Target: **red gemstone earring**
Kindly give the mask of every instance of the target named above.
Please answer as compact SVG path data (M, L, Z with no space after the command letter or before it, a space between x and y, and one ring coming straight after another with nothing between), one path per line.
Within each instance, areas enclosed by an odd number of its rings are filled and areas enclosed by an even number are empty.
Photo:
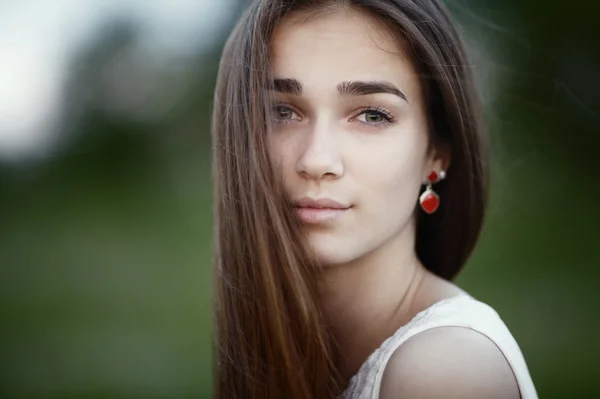
M431 214L435 212L438 208L440 203L440 199L438 194L432 189L432 184L433 184L445 178L445 171L441 170L439 174L433 170L428 177L428 183L426 188L424 192L420 195L419 202L421 207L427 214Z

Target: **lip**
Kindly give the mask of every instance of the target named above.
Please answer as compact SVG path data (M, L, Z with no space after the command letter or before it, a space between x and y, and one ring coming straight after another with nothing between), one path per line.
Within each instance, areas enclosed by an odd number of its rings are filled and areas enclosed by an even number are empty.
M351 208L351 206L347 206L328 198L316 199L304 198L294 203L296 212L301 221L308 224L318 224L330 222L336 220Z
M294 206L301 208L312 208L321 209L325 208L330 209L347 209L351 207L344 205L338 202L328 198L314 199L306 197L294 202Z

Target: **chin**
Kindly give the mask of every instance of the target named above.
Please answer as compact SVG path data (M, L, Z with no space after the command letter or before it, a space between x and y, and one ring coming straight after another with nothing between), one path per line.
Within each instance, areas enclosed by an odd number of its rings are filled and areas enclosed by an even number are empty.
M309 238L310 246L317 258L320 264L325 267L329 267L349 263L357 258L357 245L346 241L347 240L337 240L324 237L313 236Z

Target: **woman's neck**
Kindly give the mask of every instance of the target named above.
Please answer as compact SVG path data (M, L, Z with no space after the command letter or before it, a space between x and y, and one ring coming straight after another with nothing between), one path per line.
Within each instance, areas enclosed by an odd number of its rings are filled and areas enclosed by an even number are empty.
M366 359L384 340L395 332L397 328L409 321L415 313L414 303L420 287L428 273L415 255L414 244L409 231L405 231L369 254L349 264L326 267L322 288L321 303L325 318L335 337L341 355L339 367L343 377L349 379Z

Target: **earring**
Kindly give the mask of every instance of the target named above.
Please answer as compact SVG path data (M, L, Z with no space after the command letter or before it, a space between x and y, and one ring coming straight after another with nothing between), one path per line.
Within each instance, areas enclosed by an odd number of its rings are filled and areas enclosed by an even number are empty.
M432 189L432 184L438 182L446 177L445 171L441 170L439 174L433 170L428 177L428 183L426 188L419 198L419 202L421 207L426 214L431 214L435 212L438 208L440 203L440 199L438 194Z

